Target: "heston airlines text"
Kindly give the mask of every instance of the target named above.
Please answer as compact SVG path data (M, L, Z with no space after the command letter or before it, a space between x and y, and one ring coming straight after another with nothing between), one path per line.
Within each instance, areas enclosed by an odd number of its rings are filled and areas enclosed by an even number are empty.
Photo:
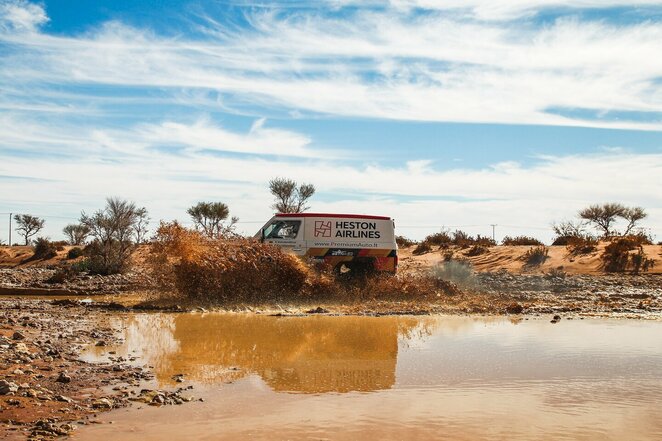
M382 236L379 230L378 232L376 223L370 222L337 221L335 225L336 231L335 237L352 238L361 238L378 239Z

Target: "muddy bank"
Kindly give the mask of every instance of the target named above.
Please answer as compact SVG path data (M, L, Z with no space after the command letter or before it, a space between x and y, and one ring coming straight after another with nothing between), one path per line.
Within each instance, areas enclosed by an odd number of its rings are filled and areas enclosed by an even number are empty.
M149 285L149 279L144 271L137 269L126 274L119 274L106 276L85 274L66 274L66 278L62 275L63 267L54 266L48 267L0 268L0 295L82 295L119 294L138 290Z
M520 305L525 313L539 313L568 312L602 314L622 313L639 315L662 314L662 277L658 275L547 275L515 275L502 271L494 273L479 273L478 278L481 291L488 295L509 295Z
M67 435L81 425L93 424L98 413L128 406L132 400L158 404L180 404L189 398L181 396L182 390L169 393L146 390L141 393L139 386L152 379L152 374L133 357L110 357L106 363L89 363L79 358L84 347L91 345L103 346L119 343L120 330L109 325L109 314L71 302L54 302L26 299L1 299L0 323L0 439L41 439Z

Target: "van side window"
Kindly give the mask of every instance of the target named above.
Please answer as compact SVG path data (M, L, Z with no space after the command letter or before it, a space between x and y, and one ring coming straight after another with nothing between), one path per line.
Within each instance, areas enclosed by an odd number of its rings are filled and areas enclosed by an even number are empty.
M301 221L295 220L280 220L275 222L268 226L265 230L265 238L270 239L295 239L297 236L301 225Z

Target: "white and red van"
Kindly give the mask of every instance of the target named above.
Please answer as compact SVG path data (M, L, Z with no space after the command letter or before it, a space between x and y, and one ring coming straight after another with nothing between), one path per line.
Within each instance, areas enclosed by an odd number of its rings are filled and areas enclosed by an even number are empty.
M373 271L396 273L398 262L394 220L389 217L381 216L344 214L296 213L294 214L277 214L254 236L264 242L275 244L296 255L310 258L325 263L338 272L355 271Z

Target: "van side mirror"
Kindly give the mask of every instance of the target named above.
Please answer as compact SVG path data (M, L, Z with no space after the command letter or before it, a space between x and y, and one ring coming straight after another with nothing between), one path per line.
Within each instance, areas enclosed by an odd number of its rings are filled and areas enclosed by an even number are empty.
M265 231L263 227L261 230L261 242L264 242L265 238Z

